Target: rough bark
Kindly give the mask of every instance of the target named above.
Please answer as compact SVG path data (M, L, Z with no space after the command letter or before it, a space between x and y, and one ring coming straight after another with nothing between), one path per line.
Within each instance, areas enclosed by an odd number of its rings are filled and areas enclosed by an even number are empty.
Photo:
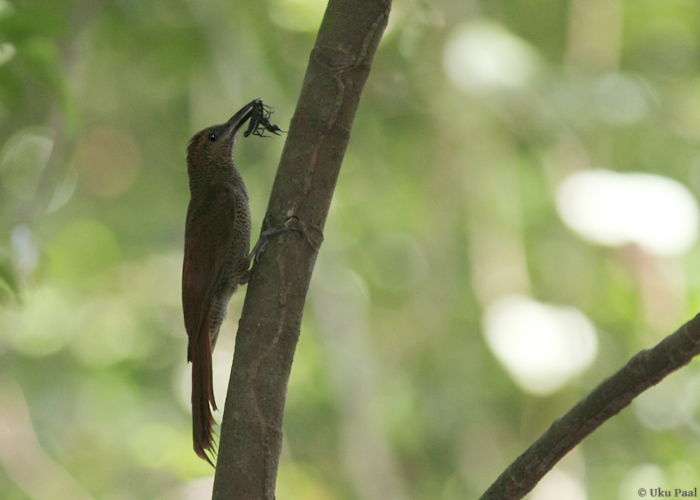
M315 259L322 240L322 232L360 98L389 15L391 1L330 0L311 55L296 110L292 119L262 230L285 226L299 229L273 234L254 269L248 288L237 335L234 358L222 423L220 445L214 485L213 499L274 499L276 477L282 441L282 422L287 386L300 329L303 310Z

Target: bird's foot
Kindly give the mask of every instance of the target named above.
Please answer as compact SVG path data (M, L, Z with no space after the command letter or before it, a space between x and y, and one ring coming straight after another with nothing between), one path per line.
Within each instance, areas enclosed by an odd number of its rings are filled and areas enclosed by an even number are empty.
M251 252L249 258L251 262L257 262L258 256L263 253L270 237L288 231L297 231L303 236L311 248L317 253L323 240L323 232L318 226L305 222L295 215L288 216L282 225L274 228L267 229L262 232L258 241ZM315 233L313 237L311 233Z

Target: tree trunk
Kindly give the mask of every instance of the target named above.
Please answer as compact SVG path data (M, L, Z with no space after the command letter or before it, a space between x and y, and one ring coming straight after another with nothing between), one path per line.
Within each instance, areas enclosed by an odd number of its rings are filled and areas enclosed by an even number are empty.
M312 52L299 99L282 155L262 230L290 227L297 229L273 234L253 271L240 320L231 375L224 411L213 495L214 499L273 500L282 440L282 421L287 387L309 284L330 204L356 112L374 55L388 20L391 1L330 0Z

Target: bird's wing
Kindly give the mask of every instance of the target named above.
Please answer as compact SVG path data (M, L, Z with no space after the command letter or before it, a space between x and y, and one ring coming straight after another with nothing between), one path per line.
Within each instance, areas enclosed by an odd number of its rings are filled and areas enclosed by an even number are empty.
M202 332L208 325L207 318L213 297L220 283L223 268L229 255L234 233L236 214L235 194L230 187L219 184L213 184L204 195L192 200L188 209L184 253L182 299L185 324L189 339L188 350L188 361L192 360L193 350L199 338L204 334L208 337L208 332Z

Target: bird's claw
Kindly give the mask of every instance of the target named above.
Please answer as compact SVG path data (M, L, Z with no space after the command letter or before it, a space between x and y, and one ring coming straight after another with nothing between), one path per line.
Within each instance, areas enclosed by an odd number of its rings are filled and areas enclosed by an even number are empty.
M300 219L295 215L291 215L286 218L284 223L278 227L267 229L262 232L258 241L250 254L249 259L252 261L257 262L259 255L263 253L270 237L277 234L288 231L297 231L303 236L311 248L317 253L323 240L323 232L318 226L306 223ZM314 230L318 237L314 240L309 233L309 229ZM296 223L290 225L290 221L296 221Z

